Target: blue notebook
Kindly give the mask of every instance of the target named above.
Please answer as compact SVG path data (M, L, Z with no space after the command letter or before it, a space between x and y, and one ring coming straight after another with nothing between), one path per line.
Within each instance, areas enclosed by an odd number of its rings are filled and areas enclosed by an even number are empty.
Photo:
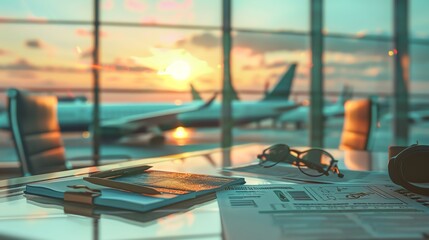
M150 170L143 173L115 178L115 181L130 183L150 187L158 190L161 194L140 194L111 188L90 183L81 178L70 180L66 180L43 183L27 184L25 193L61 199L67 201L119 208L136 211L144 212L194 198L204 194L215 192L229 186L239 184L245 184L244 178L237 178L213 176L200 174L182 173Z

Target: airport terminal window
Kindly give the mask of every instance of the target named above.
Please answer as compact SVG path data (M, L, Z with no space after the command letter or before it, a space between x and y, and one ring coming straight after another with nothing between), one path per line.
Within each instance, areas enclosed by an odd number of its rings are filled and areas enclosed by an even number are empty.
M409 110L410 132L409 143L411 144L418 141L427 145L427 134L429 114L428 90L429 74L427 68L429 61L429 43L422 43L420 44L412 43L409 50L410 52L410 87Z
M410 44L409 48L411 65L410 66L410 92L412 96L417 95L413 97L419 97L419 95L422 97L426 97L429 90L427 84L429 80L429 73L427 69L429 62L429 40L427 44L422 43L420 44L414 43ZM426 96L421 96L424 94Z
M410 60L410 106L409 110L410 132L410 136L409 140L410 144L418 140L420 142L427 144L427 131L428 125L427 121L429 118L428 88L429 74L427 67L429 63L429 31L428 27L429 21L427 18L427 10L429 6L429 2L422 0L411 0L409 3L409 24L410 42L409 46Z
M240 101L261 101L276 87L280 80L290 68L293 73L291 94L277 101L283 104L293 104L307 98L309 83L309 7L310 1L280 0L259 1L255 0L232 0L232 14L233 42L231 67L233 86L237 93ZM267 119L235 127L234 143L257 141L272 143L285 142L292 145L308 145L308 131L302 128L303 124L297 124L286 116L268 117ZM308 114L297 114L301 117L297 120L307 122ZM296 134L300 134L300 138L296 138ZM296 63L297 68L291 67Z
M410 43L409 49L411 66L410 71L411 93L421 94L428 92L425 88L425 83L429 78L429 74L426 68L429 61L428 55L429 51L429 30L427 26L429 24L429 20L427 18L427 11L426 11L429 6L429 1L419 0L411 0L409 8L409 21Z
M251 99L256 100L262 98L266 90L275 86L283 75L293 63L297 63L297 69L295 73L295 77L292 83L292 93L307 91L309 83L309 70L308 66L309 62L309 37L305 35L304 36L287 34L263 33L248 33L238 31L234 33L233 50L232 52L233 56L232 66L234 85L239 92L243 92L243 99ZM302 97L293 95L293 97Z
M91 65L91 60L88 54L91 44L91 31L88 26L82 25L30 25L0 24L0 31L9 33L3 35L0 39L0 43L2 54L0 61L1 66L0 76L2 83L2 87L35 88L63 88L67 89L78 88L87 88L91 86L91 76L89 72Z
M173 102L178 100L183 101L191 101L190 83L199 91L208 90L214 91L221 88L221 54L220 31L166 29L162 28L108 27L103 27L102 31L106 33L102 46L102 63L104 67L102 73L103 89L141 89L144 93L137 93L132 96L126 93L122 95L125 101L156 101ZM103 94L103 100L110 101L113 94ZM182 92L176 94L166 93L166 91ZM119 94L114 94L116 99L120 101ZM153 94L148 93L147 90L154 90Z
M388 0L374 1L367 0L361 1L343 0L325 0L324 5L324 10L323 14L324 20L324 88L326 101L324 106L333 106L340 103L341 99L356 98L376 97L384 103L390 102L393 89L393 44L392 40L393 30L393 1ZM336 147L341 133L342 118L328 117L325 123L327 127L325 133L325 147ZM384 121L378 126L384 130L376 130L384 133L376 133L372 150L382 150L386 149L391 140L390 134L391 130L391 121ZM387 132L389 141L382 140L385 134ZM389 112L389 108L382 110ZM341 98L342 93L345 98Z
M26 1L0 1L0 16L1 20L0 29L2 36L0 40L0 99L1 111L5 111L6 101L6 89L11 87L23 89L42 94L53 94L58 96L60 101L72 102L84 94L86 99L90 98L90 89L92 85L91 65L92 59L87 57L92 45L92 1L81 0L68 2L66 7L64 1L37 1L30 0ZM13 162L17 160L9 131L0 130L0 141L2 161ZM67 151L67 156L77 156L74 145L89 144L88 139L80 139L81 133L77 133L78 138L72 137L72 142L69 141L69 134L65 134L66 147L71 147L70 151ZM4 128L5 120L2 115L1 120L2 129ZM67 114L61 116L61 118L68 118ZM83 154L88 155L89 151Z
M354 95L359 96L360 94L369 95L384 95L392 93L392 83L391 79L393 78L392 67L393 61L389 53L392 49L392 42L352 39L331 37L327 36L325 39L325 54L324 58L325 70L325 92L340 92L342 85L350 85L353 89Z
M409 26L410 38L413 39L425 39L427 40L429 36L429 27L428 29L429 20L427 17L427 10L429 6L429 2L425 0L413 0L409 1Z
M241 101L260 101L271 91L277 87L280 81L287 71L294 71L294 77L290 79L292 87L288 98L284 92L284 97L279 98L278 102L282 104L295 103L299 103L308 98L309 74L309 37L306 35L300 35L269 33L251 33L236 31L234 35L232 54L232 70L234 87L237 92ZM308 131L303 129L306 125L308 118L308 114L295 114L297 111L292 111L283 116L271 117L265 120L239 127L235 130L242 132L244 127L253 129L253 136L258 133L256 141L262 141L270 143L281 142L286 142L292 145L307 145L308 137ZM236 137L236 141L243 142L243 134L238 133ZM252 141L252 134L248 134L249 141ZM297 64L296 70L292 68L293 64ZM295 138L296 134L300 134L300 138ZM285 82L280 85L289 84ZM293 115L293 119L289 118Z
M324 19L324 30L325 34L345 34L354 35L358 37L363 37L368 35L377 36L392 36L393 3L391 0L379 0L375 1L371 0L361 0L357 1L353 0L324 0L324 11L323 15Z
M344 100L351 98L357 98L376 97L381 103L390 103L393 87L393 56L389 56L389 51L392 51L392 42L388 41L381 41L365 39L339 38L329 36L325 38L324 73L324 90L327 101L325 102L326 106L333 106L340 103L340 96L344 94ZM327 146L332 147L338 146L338 142L342 127L342 118L328 117L326 120L325 142ZM379 139L384 136L381 134L375 134L374 146L372 146L374 150L385 150L391 142ZM381 123L378 132L391 132L391 122L384 116L380 116ZM386 114L391 110L384 105L382 113ZM338 136L338 138L332 138L332 136Z
M29 89L48 88L49 93L61 95L84 95L91 102L93 78L91 66L101 69L101 99L103 104L114 102L149 103L166 101L179 105L191 100L189 82L207 99L222 88L222 1L190 0L101 0L100 5L101 18L100 37L100 66L92 66L93 26L93 1L86 0L68 1L44 0L0 1L0 31L4 33L0 39L0 74L1 102L5 101L4 90L10 86ZM262 99L270 88L274 87L278 79L293 63L297 63L290 99L300 102L307 99L310 80L310 60L309 37L310 0L232 0L232 83L243 102ZM324 0L324 44L325 95L329 104L337 99L343 85L351 85L355 97L365 97L373 94L389 103L393 86L393 57L395 51L392 44L393 0L360 0ZM411 98L426 98L425 81L429 78L426 68L429 49L426 11L428 3L424 0L410 0L410 59ZM258 141L270 143L283 142L293 145L308 145L306 123L291 124L287 127L291 136L300 135L290 139L275 130L282 125L277 118L261 123L272 131L261 132L251 127L250 134L241 134L241 127L236 128L235 142ZM177 55L191 59L192 63L184 65L184 61L175 60L170 63L156 62L161 58L175 59ZM340 121L328 123L328 127L339 129ZM381 126L386 128L387 135L392 134L389 121ZM81 135L89 146L90 142L87 132ZM326 132L326 137L330 139L339 132ZM337 143L327 141L326 147L336 147ZM419 132L418 128L412 128L412 134ZM303 110L304 119L308 120L308 114ZM419 136L412 135L409 140L414 140ZM374 150L385 150L384 145Z
M178 0L180 1L163 0L103 0L101 6L101 14L103 22L115 22L154 25L162 24L173 25L183 25L204 26L221 27L221 0L210 1L202 0Z
M202 99L207 100L222 88L222 72L221 19L222 15L221 1L172 1L158 0L156 1L103 1L102 12L102 25L101 30L105 35L101 40L101 67L102 104L127 102L129 109L143 105L145 109L153 108L149 114L162 110L168 106L179 107L188 104L195 104L191 91L190 84L198 91ZM159 129L151 126L137 129L140 133L141 137L129 136L123 136L122 142L142 145L142 151L151 152L156 155L177 153L178 150L169 150L162 146L148 146L154 135L161 134L166 137L166 144L182 145L183 152L190 148L198 150L210 147L219 146L219 139L215 138L205 143L197 141L187 141L187 138L193 138L193 123L187 128L183 128L185 121L179 117L180 121L179 127L164 123ZM108 153L112 148L106 147L102 153ZM106 110L102 117L111 114Z

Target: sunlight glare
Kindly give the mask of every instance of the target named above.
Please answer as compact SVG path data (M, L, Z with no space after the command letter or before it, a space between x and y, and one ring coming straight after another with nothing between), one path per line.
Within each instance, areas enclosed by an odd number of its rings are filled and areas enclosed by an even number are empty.
M86 139L90 138L90 134L91 135L89 131L86 131L82 132L82 138Z
M191 74L191 68L188 62L182 60L179 60L172 62L170 65L166 67L165 71L159 71L159 74L162 75L169 75L176 80L180 80L180 81L188 79Z
M76 45L75 50L77 53L77 54L81 55L79 54L82 54L82 50L78 45L77 47Z
M156 70L158 75L163 75L169 78L169 80L180 80L183 84L185 79L188 81L194 80L201 76L212 72L213 70L208 64L207 62L200 59L194 56L190 53L183 49L173 49L151 48L150 51L153 55L149 57L138 57L134 56L130 57L135 61L135 63L144 67L149 68Z
M176 128L173 134L173 137L176 139L183 139L188 137L189 135L189 134L185 128L180 126Z

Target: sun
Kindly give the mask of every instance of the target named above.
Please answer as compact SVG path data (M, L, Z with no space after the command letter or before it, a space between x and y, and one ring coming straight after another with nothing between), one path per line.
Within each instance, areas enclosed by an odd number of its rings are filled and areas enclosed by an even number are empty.
M185 80L189 78L191 74L191 68L188 62L187 62L183 60L176 60L166 67L165 71L161 71L160 74L170 75L173 79L178 80Z
M200 59L194 56L186 50L182 49L173 49L151 48L150 51L152 55L148 57L142 57L132 56L131 58L139 65L156 70L158 75L162 75L177 81L189 81L197 79L200 76L211 73L213 70L208 64L207 62Z

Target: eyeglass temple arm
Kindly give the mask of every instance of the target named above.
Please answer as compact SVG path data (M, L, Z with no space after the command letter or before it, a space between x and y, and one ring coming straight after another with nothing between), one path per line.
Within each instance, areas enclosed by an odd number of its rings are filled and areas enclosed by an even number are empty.
M302 164L303 163L308 167L315 170L319 171L321 173L325 173L325 175L328 175L324 168L322 164L315 163L301 159Z
M338 174L336 175L340 178L343 178L344 176L345 175L341 173L339 168L338 167L336 163L338 162L335 159L333 163L330 168L330 169L333 173Z
M287 157L288 163L295 163L293 162L300 163L298 162L304 163L307 167L311 167L310 168L318 171L321 173L325 172L325 171L321 165L322 164L319 164L304 160L304 159L297 157L289 153L289 156ZM301 153L300 151L292 149L290 149L290 152L293 152L298 155Z

